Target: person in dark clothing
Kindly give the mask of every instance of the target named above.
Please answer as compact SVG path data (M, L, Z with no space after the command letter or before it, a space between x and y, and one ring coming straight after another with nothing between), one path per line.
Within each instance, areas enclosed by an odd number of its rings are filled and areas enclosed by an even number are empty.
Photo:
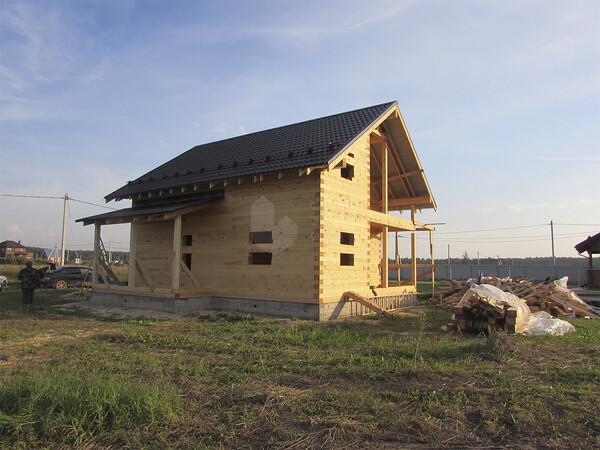
M32 261L26 261L26 267L19 272L18 277L21 282L22 296L22 301L25 306L27 311L31 311L33 302L33 295L36 288L40 287L41 283L41 279L40 272L36 269L32 267Z

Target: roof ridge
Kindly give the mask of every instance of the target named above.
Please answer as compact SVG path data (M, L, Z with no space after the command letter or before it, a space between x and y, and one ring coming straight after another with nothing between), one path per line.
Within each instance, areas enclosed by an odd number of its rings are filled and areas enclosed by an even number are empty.
M242 135L196 145L136 178L105 197L107 201L129 197L142 192L155 191L199 182L216 181L227 178L270 173L285 170L323 165L354 141L375 121L398 103L393 101L275 127Z

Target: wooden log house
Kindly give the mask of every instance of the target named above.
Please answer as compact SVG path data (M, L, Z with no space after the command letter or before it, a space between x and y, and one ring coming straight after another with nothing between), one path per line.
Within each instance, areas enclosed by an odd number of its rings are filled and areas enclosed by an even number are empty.
M95 227L93 281L101 271L101 226L119 223L131 223L129 280L126 285L93 284L92 302L170 311L231 310L276 316L326 320L374 311L386 311L415 301L417 281L416 231L431 233L434 228L415 220L418 210L437 207L396 102L383 104L202 145L193 148L106 196L106 201L132 199L132 207L77 220ZM410 233L411 237L411 264L389 264L388 236L390 232ZM400 266L412 268L412 278L391 287L388 278L389 270L397 270ZM411 219L387 214L391 211L405 211ZM428 273L436 268L433 264L427 266Z

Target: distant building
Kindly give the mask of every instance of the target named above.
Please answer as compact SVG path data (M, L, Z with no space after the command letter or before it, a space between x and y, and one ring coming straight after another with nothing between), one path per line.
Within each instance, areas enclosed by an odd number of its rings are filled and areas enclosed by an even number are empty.
M587 286L590 287L600 287L600 268L593 268L593 254L600 254L600 233L596 234L596 235L589 237L575 246L576 251L581 254L587 251L588 255Z
M55 263L60 265L61 263L61 257L60 253L56 247L53 249L44 249L43 257L46 261Z
M11 240L7 240L0 243L0 258L17 258L32 259L33 257L33 252L28 252L26 247L20 241L16 242Z

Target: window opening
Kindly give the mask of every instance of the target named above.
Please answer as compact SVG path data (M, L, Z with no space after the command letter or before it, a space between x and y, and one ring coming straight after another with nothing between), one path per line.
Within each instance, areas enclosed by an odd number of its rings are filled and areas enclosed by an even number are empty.
M192 235L184 235L183 238L183 245L186 246L192 246Z
M264 244L273 243L272 231L258 231L254 232L250 232L250 242L253 244Z
M271 265L272 261L272 253L270 252L251 252L249 256L249 264L254 265Z
M353 233L341 232L340 237L340 243L344 245L354 245L354 235Z
M354 266L354 254L345 253L341 253L340 256L340 265L343 266Z
M346 167L341 168L341 176L346 179L351 180L353 179L354 175L354 166L347 163Z
M190 253L186 253L182 254L182 260L188 269L191 270L192 266L192 254Z

